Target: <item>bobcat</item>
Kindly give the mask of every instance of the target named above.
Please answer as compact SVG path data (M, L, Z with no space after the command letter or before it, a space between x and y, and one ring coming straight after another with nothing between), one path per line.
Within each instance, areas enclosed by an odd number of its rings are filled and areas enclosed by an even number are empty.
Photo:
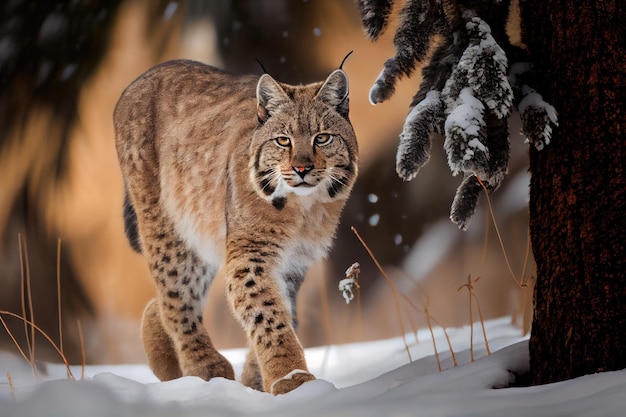
M298 87L277 82L270 76L235 76L199 62L180 60L163 63L147 71L127 87L118 102L114 114L116 146L126 189L124 212L126 231L132 246L145 255L158 290L157 297L149 302L142 317L142 341L154 374L163 381L190 374L207 379L215 377L235 378L231 364L216 350L201 320L207 288L219 268L225 264L226 296L233 313L246 333L250 348L241 377L244 385L275 394L286 393L315 378L307 369L303 349L295 333L295 298L309 266L326 255L334 236L339 217L354 184L358 167L358 144L348 116L348 78L340 68L332 72L325 81Z

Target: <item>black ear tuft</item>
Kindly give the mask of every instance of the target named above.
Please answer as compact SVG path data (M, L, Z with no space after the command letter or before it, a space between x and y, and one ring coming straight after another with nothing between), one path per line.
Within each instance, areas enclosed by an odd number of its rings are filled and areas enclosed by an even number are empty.
M257 98L258 118L261 123L265 122L278 107L285 102L289 101L289 98L281 86L268 74L263 74L260 78L257 84L256 94Z
M347 76L343 70L337 69L330 74L324 83L317 92L316 99L321 101L336 109L342 116L347 118L349 109L349 98L348 100L349 85Z

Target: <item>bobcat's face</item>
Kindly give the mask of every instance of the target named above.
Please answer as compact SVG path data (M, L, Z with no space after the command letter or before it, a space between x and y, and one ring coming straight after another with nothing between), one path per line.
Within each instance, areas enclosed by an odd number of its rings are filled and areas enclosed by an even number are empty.
M316 85L294 88L282 87L266 75L266 82L271 85L263 87L263 76L259 82L260 88L273 88L272 93L279 97L272 96L264 107L261 96L259 100L259 116L260 124L253 138L250 166L251 179L257 191L264 197L272 200L283 198L290 192L301 196L316 194L323 200L347 197L356 178L357 170L357 147L355 135L347 116L347 83L344 88L336 83L347 82L344 73L335 71L322 86Z

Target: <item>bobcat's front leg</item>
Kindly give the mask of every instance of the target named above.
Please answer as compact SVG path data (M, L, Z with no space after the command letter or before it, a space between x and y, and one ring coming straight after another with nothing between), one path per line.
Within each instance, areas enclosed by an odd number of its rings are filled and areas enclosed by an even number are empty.
M147 251L151 257L150 267L158 288L157 298L151 302L144 313L142 328L142 339L152 369L161 380L173 379L179 376L197 376L207 380L217 376L234 380L234 372L231 364L215 348L203 324L202 315L205 296L214 272L180 241L165 234L161 234L155 239L156 243L147 246Z
M227 261L227 273L226 280L227 298L236 317L245 330L251 349L257 360L263 382L263 389L274 394L281 394L291 391L306 382L316 378L308 372L303 349L295 333L292 323L291 303L278 284L274 260L261 254L276 253L281 249L277 246L266 248L272 244L266 241L261 242L247 239L230 240Z

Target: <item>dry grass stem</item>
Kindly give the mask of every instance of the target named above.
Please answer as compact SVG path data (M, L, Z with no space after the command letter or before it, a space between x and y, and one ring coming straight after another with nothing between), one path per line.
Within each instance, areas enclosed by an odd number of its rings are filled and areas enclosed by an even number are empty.
M14 336L9 329L4 319L0 315L0 322L18 350L20 354L24 359L26 362L31 363L30 359L22 349L17 341Z
M22 315L26 320L27 315L26 312L26 302L27 298L31 299L31 296L26 294L31 294L29 264L26 257L27 251L25 238L20 234L18 234L18 246L20 262L20 291ZM34 353L33 349L34 345L34 341L31 342L31 336L26 322L24 322L24 330L28 353L27 362L29 362L33 371L33 376L36 377L36 373L34 359ZM30 309L30 317L33 318L32 306ZM16 340L12 337L14 341Z
M85 375L86 361L86 355L82 328L81 321L77 319L77 325L79 337L81 353L81 380L84 380ZM68 372L68 377L70 376ZM69 372L69 367L68 370Z
M488 191L483 183L480 178L476 177L485 192L487 204L497 237L502 250L505 262L510 273L517 286L522 287L525 285L521 280L517 278L517 277L513 271L508 258L507 252L503 243L503 240L494 214L493 209Z
M435 324L441 328L444 334L453 362L454 366L458 366L454 350L451 343L449 335L445 327L433 316L428 311L428 316ZM426 312L417 307L404 293L400 293L404 301L416 312L420 314L426 314ZM415 330L415 334L416 342L420 341L419 340L417 330ZM426 302L423 303L426 305ZM432 331L431 336L432 338Z
M483 316L481 311L480 304L477 297L475 293L472 292L472 295L476 303L478 313L483 335L487 355L491 354L485 328Z
M60 349L63 354L64 351L63 337L62 326L62 319L61 296L61 273L60 269L61 261L61 239L58 239L57 248L57 294L58 319L59 333L59 343Z
M13 402L17 401L16 400L15 393L15 388L13 383L12 376L10 372L7 372L6 375L8 383L11 396Z
M0 310L0 315L2 314L16 318L23 321L26 325L31 327L35 331L39 332L46 340L56 351L59 355L67 369L69 379L73 380L75 379L71 371L68 360L51 338L40 328L36 324L29 320L14 313L4 310ZM0 318L0 320L7 331L12 340L16 343L16 347L23 353L17 342L13 335L12 335L3 319ZM24 354L23 355L29 363L31 363ZM34 368L35 366L33 361L31 366Z
M415 342L418 343L419 341L418 333L418 329L413 319L410 314L407 313L406 315L410 325L415 338Z
M436 341L430 317L428 306L428 302L426 302L424 308L424 312L429 330L431 335L431 338L437 363L439 373L440 371L441 373L442 369L441 362L439 356L436 344Z
M528 229L527 232L527 242L525 256L522 271L521 278L522 286L524 289L527 285L528 279L524 280L525 277L531 250L530 229Z
M469 274L467 278L467 283L461 286L457 290L457 292L464 288L468 288L469 306L469 312L470 334L470 359L472 363L475 359L474 356L473 345L474 347L473 338L473 324L474 322L473 317L472 298L473 284L478 281L481 277L477 277L473 282L471 278L471 274Z
M399 300L398 291L395 285L388 275L387 275L374 255L369 247L362 238L354 226L352 226L351 229L358 239L362 245L366 250L378 269L389 285L391 289L398 320L399 325L401 329L404 346L408 356L410 362L412 362L412 358L406 339L406 332L404 326Z
M441 328L444 333L444 335L446 339L453 363L454 367L457 367L458 365L454 351L447 331L445 327L440 324L434 317L430 316L430 317L435 323L437 325Z
M480 280L480 276L472 280L470 274L467 278L467 283L459 287L457 291L467 288L469 296L469 307L470 329L470 353L471 361L474 362L473 341L473 326L474 322L473 317L473 304L472 299L476 304L480 322L482 329L485 346L487 354L490 355L491 353L488 342L485 328L484 324L484 320L480 306L479 300L474 291L474 285Z

